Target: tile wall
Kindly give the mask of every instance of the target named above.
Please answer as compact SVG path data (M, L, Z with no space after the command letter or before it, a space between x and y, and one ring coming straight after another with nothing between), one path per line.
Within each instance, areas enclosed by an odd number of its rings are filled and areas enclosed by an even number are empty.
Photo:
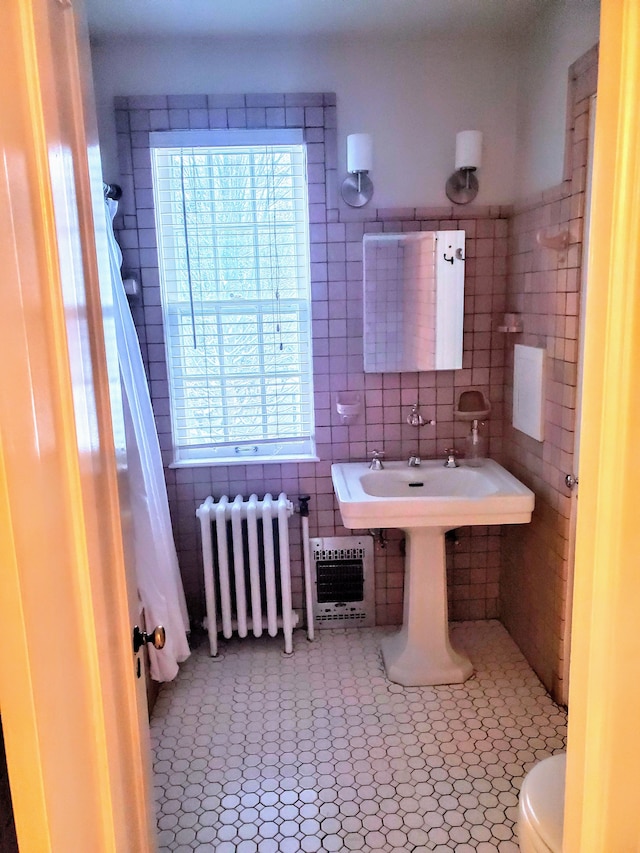
M469 426L452 420L454 400L460 391L472 386L482 389L492 402L492 415L487 424L491 455L499 459L502 451L504 367L504 336L494 330L505 307L509 208L465 207L463 220L451 207L351 210L337 203L339 179L336 169L336 97L331 93L287 95L122 97L115 100L123 195L116 223L124 257L123 271L141 278L142 294L132 307L150 380L152 397L165 463L171 462L171 434L152 200L148 134L150 130L237 127L304 127L309 154L311 254L315 403L319 463L166 468L170 506L189 609L195 621L203 616L203 583L195 508L207 496L285 490L291 496L311 494L311 536L351 535L342 526L329 475L332 461L365 459L373 449L384 450L388 458L435 457L456 441L460 446ZM362 307L362 238L366 232L399 232L463 228L467 235L463 369L458 371L391 374L363 374ZM479 619L497 617L500 562L500 528L461 529L448 546L450 608L453 619ZM376 546L376 616L378 624L400 624L402 611L403 563L401 533L388 530L386 547ZM358 390L364 397L363 413L353 425L343 426L335 410L335 393ZM406 425L406 418L417 399L426 418L434 418L437 425L420 429ZM294 605L302 604L301 560L294 559ZM299 524L296 516L292 523L294 556L299 554Z
M566 703L568 686L562 667L569 654L572 561L570 530L572 509L571 493L564 483L566 473L575 473L573 456L576 425L580 300L590 99L597 89L597 48L592 49L570 68L566 180L559 186L518 205L510 219L509 257L510 271L506 309L521 315L524 333L507 336L506 359L504 458L507 467L536 493L536 507L531 525L504 530L500 590L500 617L547 688L558 702ZM544 442L539 442L510 427L513 386L513 343L520 343L547 348L547 367ZM570 240L566 250L557 251L539 246L536 239L539 232L551 236L566 231Z

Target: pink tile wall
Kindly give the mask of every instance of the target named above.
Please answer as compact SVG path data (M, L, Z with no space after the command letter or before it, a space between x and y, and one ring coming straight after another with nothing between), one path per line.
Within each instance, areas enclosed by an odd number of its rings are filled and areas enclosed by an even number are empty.
M486 427L492 456L501 457L503 432L504 336L494 330L506 306L508 208L464 208L464 219L452 208L342 210L336 203L336 110L334 94L311 93L303 95L117 98L116 107L124 195L118 220L125 270L142 278L142 301L132 306L150 379L155 414L166 465L171 461L171 437L153 217L148 141L149 130L188 127L303 126L309 149L310 212L315 402L319 462L165 469L172 516L189 609L196 620L203 615L203 587L199 537L194 513L198 504L210 493L215 496L286 491L292 497L311 494L311 536L351 535L342 526L329 474L332 461L366 459L373 449L384 450L388 459L442 456L446 447L462 444L469 425L453 420L453 403L459 392L472 386L482 389L492 402L492 415ZM467 236L463 370L457 371L391 374L363 374L362 239L366 232L397 232L464 228ZM498 612L499 528L466 528L448 546L450 610L453 619L496 617ZM400 624L402 612L403 561L401 532L389 530L385 547L376 546L376 615L378 624ZM362 416L352 425L344 426L335 410L336 392L361 391L364 403ZM303 603L299 519L292 519L294 604L299 609ZM426 418L434 418L437 425L419 430L406 424L406 418L417 399Z
M563 481L566 473L574 473L573 453L576 424L576 400L578 365L578 343L589 111L589 97L596 91L597 49L592 49L571 68L567 167L568 174L566 182L518 206L510 220L508 310L519 313L523 321L523 334L508 335L506 358L504 457L508 468L536 492L536 507L531 524L504 530L500 587L500 617L547 688L558 701L567 701L561 665L570 648L565 609L571 598L570 533L571 496ZM546 347L548 358L545 409L545 440L540 443L511 427L513 343ZM559 252L537 245L537 233L552 235L564 230L570 235L568 250Z

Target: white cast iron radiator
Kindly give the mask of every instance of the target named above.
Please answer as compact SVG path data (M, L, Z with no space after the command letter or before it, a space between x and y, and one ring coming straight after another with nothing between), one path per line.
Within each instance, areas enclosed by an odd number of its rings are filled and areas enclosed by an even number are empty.
M240 637L246 637L249 630L258 638L265 628L270 636L275 636L280 626L283 630L286 654L293 652L292 635L299 616L292 610L288 521L293 512L293 505L282 492L276 501L267 493L261 501L254 493L246 502L240 494L231 502L228 496L221 497L217 503L210 495L196 511L201 525L207 623L211 655L218 654L217 633L220 629L226 639L230 638L235 628Z

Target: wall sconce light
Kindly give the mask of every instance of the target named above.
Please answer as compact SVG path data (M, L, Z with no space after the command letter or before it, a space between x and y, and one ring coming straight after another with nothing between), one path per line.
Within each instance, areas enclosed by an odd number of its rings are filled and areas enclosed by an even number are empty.
M369 202L373 194L373 185L368 175L372 165L372 138L369 134L360 133L347 135L347 170L350 174L344 180L341 190L342 197L346 204L352 207L362 207Z
M475 174L475 170L480 167L482 156L482 131L467 130L456 133L456 142L455 171L448 179L445 189L447 197L456 204L466 204L472 201L477 195L479 188L478 180Z

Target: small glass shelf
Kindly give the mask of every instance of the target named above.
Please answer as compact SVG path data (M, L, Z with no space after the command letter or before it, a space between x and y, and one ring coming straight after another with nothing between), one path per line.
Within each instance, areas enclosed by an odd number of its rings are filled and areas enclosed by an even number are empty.
M519 333L523 331L523 326L521 317L516 313L508 312L503 315L502 323L497 327L497 331L504 333Z

